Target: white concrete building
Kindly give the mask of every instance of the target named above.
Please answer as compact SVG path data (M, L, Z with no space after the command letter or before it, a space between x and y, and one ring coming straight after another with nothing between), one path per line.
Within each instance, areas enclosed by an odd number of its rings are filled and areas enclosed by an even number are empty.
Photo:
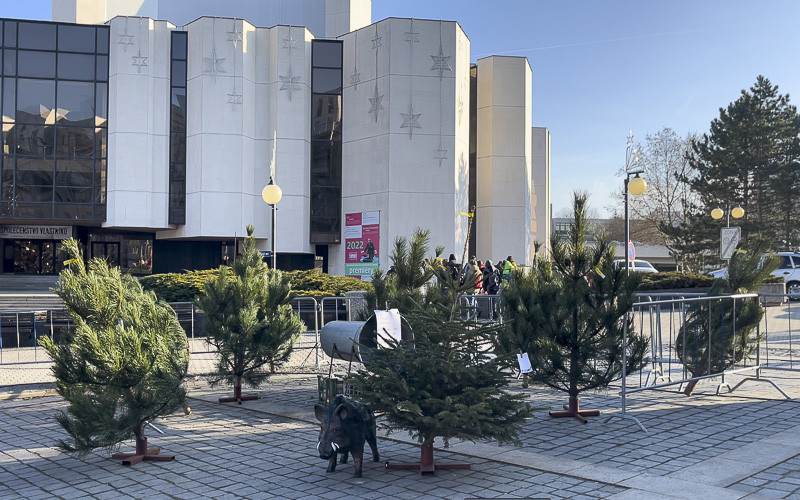
M55 273L60 266L56 254L59 238L75 236L85 243L88 256L103 256L137 274L215 267L232 257L248 223L255 225L259 247L267 251L276 243L279 268L308 268L320 260L329 273L369 275L375 267L387 268L392 241L421 227L431 229L432 242L460 256L467 243L468 218L461 214L477 206L472 236L478 257L498 260L512 254L520 265L531 264L534 240L546 241L549 224L549 132L531 127L531 69L525 58L492 56L470 65L470 41L457 22L391 18L371 24L370 0L241 0L228 3L208 0L53 0L53 23L3 20L3 48L17 52L14 71L4 73L3 131L11 132L0 157L2 273ZM270 207L261 200L261 191L271 176L284 192L277 211L277 238L271 242ZM53 71L41 62L53 59Z

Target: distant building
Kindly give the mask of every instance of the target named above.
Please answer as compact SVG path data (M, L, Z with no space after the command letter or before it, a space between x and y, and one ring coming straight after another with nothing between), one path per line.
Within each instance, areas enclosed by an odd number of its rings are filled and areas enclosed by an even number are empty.
M284 194L277 206L277 255L279 268L312 268L319 259L330 273L368 276L376 266L386 269L393 240L420 227L431 229L432 242L460 256L466 244L470 208L476 206L473 234L479 258L500 259L510 254L523 266L533 261L532 240L545 240L549 226L549 131L531 127L532 76L526 58L491 56L470 64L470 41L456 21L390 18L371 24L371 0L141 0L53 0L53 22L0 19L2 50L2 153L0 159L0 239L3 273L53 274L62 267L56 251L61 238L76 237L83 243L87 257L103 257L131 272L143 274L215 267L232 259L249 223L255 225L259 249L272 249L270 207L260 199L275 155L274 179ZM369 236L375 250L363 250Z

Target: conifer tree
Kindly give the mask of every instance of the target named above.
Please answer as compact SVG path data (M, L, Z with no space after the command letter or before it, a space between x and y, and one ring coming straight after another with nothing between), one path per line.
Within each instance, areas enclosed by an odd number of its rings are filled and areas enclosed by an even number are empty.
M237 259L232 267L222 266L217 277L209 279L204 286L204 293L198 300L198 306L206 313L206 328L210 343L216 347L219 355L215 373L210 380L212 386L224 382L233 385L235 395L231 398L220 398L222 402L256 399L257 396L242 396L242 383L254 388L262 383L290 358L293 345L305 328L303 323L291 307L292 294L289 276L278 271L268 269L255 245L254 226L248 224L243 254Z
M457 296L473 287L470 280L463 288L447 273L439 273L441 265L435 258L429 259L432 267L420 273L428 238L427 232L417 230L409 247L403 238L398 238L392 258L395 269L399 270L397 281L408 285L400 288L394 283L388 301L399 308L413 330L415 340L405 343L386 338L389 348L368 349L365 364L368 374L356 374L351 377L351 384L373 411L383 413L389 430L405 430L422 445L420 464L396 464L389 467L420 469L424 473L431 473L438 468L467 468L465 464L433 465L433 443L439 437L447 447L452 439L475 441L479 439L495 438L500 442L518 443L517 435L524 420L531 416L531 409L522 396L508 394L501 390L506 384L506 376L502 369L504 359L490 356L491 343L499 325L480 326L476 322L461 320ZM436 286L429 286L424 297L418 287L434 276L441 277ZM419 279L405 279L403 275L415 276Z
M129 465L145 460L168 460L175 457L160 456L158 448L148 448L144 427L158 417L172 413L184 403L186 391L182 381L188 370L188 346L186 337L172 308L152 293L143 291L135 277L120 272L118 267L110 267L104 259L94 258L85 264L76 240L70 239L62 244L70 260L53 291L63 300L74 322L74 329L63 334L60 343L56 344L47 337L40 338L40 343L54 362L52 369L56 379L58 393L68 402L68 409L55 417L71 439L58 441L58 446L62 451L80 457L96 449L111 449L131 437L136 438L136 454L113 455Z
M587 195L576 193L574 197L574 223L570 230L568 241L560 241L556 235L551 240L552 262L539 258L530 272L517 271L501 292L504 317L508 326L498 336L497 351L508 354L527 353L532 365L531 380L567 393L570 400L564 411L550 412L552 417L575 417L584 422L584 417L600 414L595 410L580 410L578 396L585 391L604 387L621 376L623 348L627 353L626 365L628 373L641 368L646 347L646 340L632 329L633 323L629 321L628 344L623 343L624 315L633 307L635 290L639 282L638 275L613 267L614 250L602 234L593 246L586 241L589 222L587 211Z
M764 310L757 298L745 298L735 300L735 310L733 300L718 300L693 304L687 309L684 323L676 339L676 351L678 357L693 378L722 372L751 357L763 336L759 334L757 328L764 315ZM779 265L780 259L773 255L763 258L768 245L764 240L758 240L750 244L751 250L735 250L729 263L727 276L716 280L706 296L719 297L730 294L743 294L755 292ZM698 381L694 380L687 383L683 393L691 397Z

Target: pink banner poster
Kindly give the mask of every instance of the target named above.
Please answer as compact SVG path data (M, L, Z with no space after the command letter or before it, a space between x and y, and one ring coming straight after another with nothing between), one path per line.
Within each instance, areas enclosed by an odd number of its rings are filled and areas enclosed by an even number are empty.
M345 274L350 277L361 279L365 281L370 281L372 276L379 267L380 260L379 227L379 211L346 214L345 227Z

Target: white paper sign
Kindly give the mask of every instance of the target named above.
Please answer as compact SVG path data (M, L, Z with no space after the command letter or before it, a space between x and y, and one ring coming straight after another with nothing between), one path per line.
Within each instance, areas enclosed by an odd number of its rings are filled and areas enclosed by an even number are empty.
M520 368L521 373L528 373L532 372L532 368L527 352L522 354L517 354L518 361Z
M398 309L392 309L388 310L374 310L377 327L377 343L379 348L388 348L389 346L383 336L388 336L397 341L402 340L401 327L401 317Z

